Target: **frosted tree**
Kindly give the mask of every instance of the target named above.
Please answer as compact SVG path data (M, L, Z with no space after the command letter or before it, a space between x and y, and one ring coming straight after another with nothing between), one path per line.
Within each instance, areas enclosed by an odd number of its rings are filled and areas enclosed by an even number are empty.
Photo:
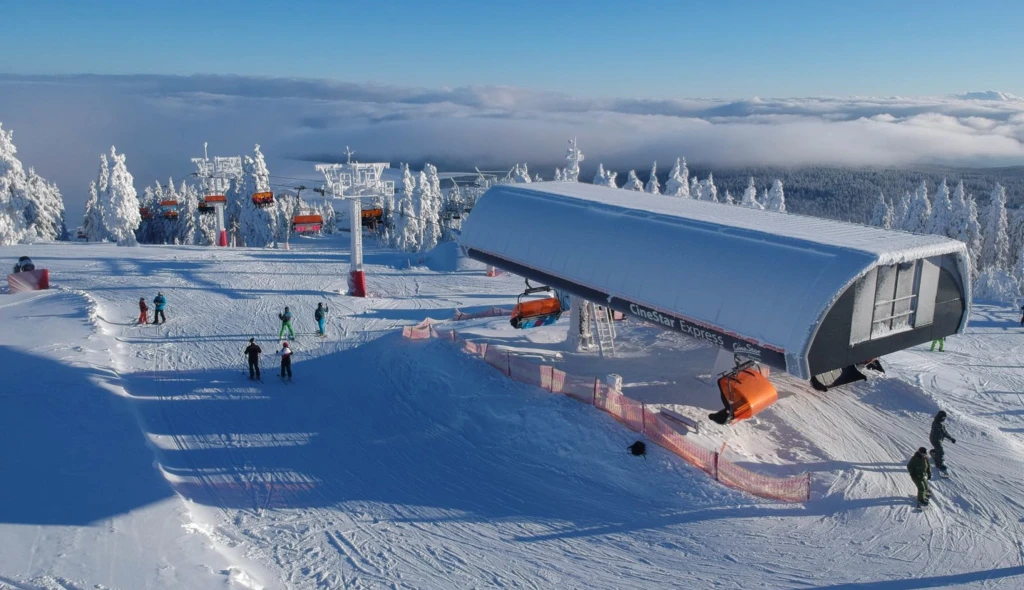
M689 175L685 160L681 158L677 158L675 164L669 174L669 178L666 182L665 187L664 194L675 197L690 198Z
M576 137L568 141L566 154L567 166L563 173L563 181L577 183L580 171L579 163L585 160L582 151L578 147Z
M921 234L928 232L931 215L931 205L928 196L926 183L922 181L915 193L909 205L902 229L909 232Z
M66 239L65 213L63 200L57 185L48 182L37 174L34 169L30 167L26 180L26 187L27 205L24 213L26 226L27 238L36 241L52 241Z
M980 264L983 269L991 267L998 269L1009 270L1009 247L1008 224L1006 205L1006 196L1004 187L997 183L990 196L990 203L986 211Z
M972 196L967 196L967 212L966 239L965 243L968 244L968 250L971 256L972 278L977 278L977 275L980 271L980 262L982 247L982 233L979 213L976 201Z
M179 216L176 226L176 242L185 245L195 245L199 225L199 198L197 190L183 181L177 195ZM169 179L169 186L173 188L173 179Z
M628 178L622 188L626 190L637 191L642 192L645 186L638 179L634 170L630 170L628 174Z
M322 208L321 214L323 222L321 232L325 234L333 234L337 232L337 216L332 201L327 200ZM292 215L297 214L297 209ZM290 223L291 218L289 218Z
M876 204L873 210L869 224L878 227L885 229L892 229L894 212L892 204L885 198L884 194L880 193Z
M893 229L897 229L906 230L906 225L908 212L913 198L910 192L906 191L901 198L894 202L894 210Z
M561 169L556 167L555 170L554 174L554 178L555 182L564 181L564 177L563 173Z
M253 194L271 192L268 169L259 144L255 144L253 156L243 156L243 178L238 190L241 197L239 216L239 234L247 247L266 247L275 241L277 221L277 209L269 204L257 204L253 199Z
M543 179L539 173L535 173L533 178L533 182L543 182Z
M773 183L768 193L768 197L764 209L779 212L786 212L786 209L783 184L780 179L776 179Z
M700 200L701 190L701 186L697 177L695 173L690 179L690 185L689 190L690 198Z
M102 208L99 202L97 186L97 181L91 181L89 189L89 197L86 203L85 209L85 213L82 226L83 232L90 242L99 242L107 239L107 232L103 223Z
M949 189L945 177L937 187L936 193L932 201L931 214L928 223L928 233L941 235L951 237L956 233L956 228L951 227L953 212L952 202Z
M714 183L713 174L709 173L708 179L701 181L700 200L714 202L718 202L718 193L717 188Z
M517 163L513 169L512 174L512 182L517 183L530 183L532 182L526 162L521 165Z
M610 171L606 171L602 164L599 165L598 171L593 180L593 184L601 186L605 186L613 188L617 188L616 179L617 173Z
M602 163L599 163L599 166L591 183L598 186L606 186L606 173ZM557 176L558 170L556 168L556 180L559 180Z
M646 193L655 194L661 194L661 187L657 178L657 162L655 161L652 166L649 179L644 189Z
M424 170L420 176L421 183L425 178L426 184L423 190L420 215L423 226L423 234L422 249L427 250L434 248L440 241L442 237L441 215L442 203L442 197L437 168L431 164L426 164ZM527 178L529 177L524 164L524 172Z
M419 250L422 231L418 220L415 203L416 182L410 172L408 164L403 164L402 171L401 189L395 205L395 225L394 244L398 249L408 252L414 252Z
M4 131L0 125L0 244L15 244L26 237L27 231L25 213L29 205L26 176L21 162L16 156L17 151L13 141L13 131Z
M764 210L764 206L757 200L757 189L754 178L750 177L748 184L741 198L740 205L744 207L760 210Z
M116 148L111 146L109 162L110 166L106 190L99 193L99 200L103 214L103 221L111 240L116 241L119 246L137 246L135 232L141 222L138 196L133 184L134 180L126 165L126 155L116 153ZM104 158L102 162L106 163L108 159Z
M217 227L216 212L213 213L199 214L196 230L195 241L195 245L212 246L217 242Z
M1024 210L1018 209L1012 212L1008 211L1008 230L1010 253L1014 254L1024 249Z
M723 202L724 203L730 205L734 205L736 204L735 200L727 188L726 190L725 196Z
M1014 280L1018 282L1018 287L1016 295L1018 297L1024 296L1024 250L1017 251L1016 259L1013 270L1011 274Z

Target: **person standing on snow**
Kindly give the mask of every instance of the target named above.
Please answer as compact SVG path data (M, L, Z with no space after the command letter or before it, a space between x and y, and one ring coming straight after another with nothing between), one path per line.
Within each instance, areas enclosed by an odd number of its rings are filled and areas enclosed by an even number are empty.
M282 342L282 348L277 355L281 357L280 377L284 378L286 375L289 380L292 378L291 361L292 352L287 342Z
M260 379L259 356L262 352L261 348L255 344L255 339L250 337L249 344L243 352L247 355L249 374L249 380Z
M917 503L922 506L927 506L929 502L930 494L927 481L931 479L931 468L927 456L927 449L921 446L907 464L907 469L917 489Z
M934 458L936 467L944 474L948 471L944 462L944 457L943 440L947 439L955 445L956 439L950 436L945 428L944 423L947 417L947 413L940 410L936 415L933 420L930 432L929 439L933 447L931 453Z
M940 338L933 340L931 344L931 351L934 351L937 343L939 347L939 352L944 352L944 343L945 337L940 337Z
M148 310L148 307L145 301L144 297L140 297L139 304L140 314L138 322L140 324L148 324L148 318L147 314Z
M294 334L291 322L292 322L292 315L288 307L286 306L283 313L279 314L279 318L282 323L279 333L279 338L283 337L284 332L287 329L289 333L289 338L294 339Z
M166 324L166 318L164 313L164 309L167 301L160 291L158 294L153 300L155 308L154 311L154 325L158 325L162 321Z
M318 336L326 336L325 329L326 318L329 308L325 306L320 302L314 314L315 319L318 324Z

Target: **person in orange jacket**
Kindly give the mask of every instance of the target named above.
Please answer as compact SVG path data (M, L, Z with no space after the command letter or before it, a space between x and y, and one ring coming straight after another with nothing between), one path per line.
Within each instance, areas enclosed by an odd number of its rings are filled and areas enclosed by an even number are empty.
M148 313L148 307L145 301L144 297L140 297L139 303L140 315L138 321L139 324L147 324L148 322L147 311Z

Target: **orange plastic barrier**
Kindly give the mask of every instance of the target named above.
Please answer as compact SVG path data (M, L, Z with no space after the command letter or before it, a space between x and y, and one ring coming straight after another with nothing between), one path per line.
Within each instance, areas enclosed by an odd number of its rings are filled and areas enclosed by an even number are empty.
M512 379L533 385L552 393L563 394L602 410L632 430L645 434L650 441L670 451L725 485L762 497L788 502L802 502L810 499L810 474L806 473L789 477L774 477L757 473L724 459L719 452L707 449L675 430L670 421L639 402L604 384L598 379L575 376L548 365L541 365L513 354L508 350L462 339L453 329L439 332L433 328L434 320L427 319L417 326L403 328L403 336L414 339L443 338L457 344L463 352L478 357Z
M8 281L9 293L15 293L39 290L45 290L49 289L49 273L48 269L37 269L30 271L24 271L7 275Z

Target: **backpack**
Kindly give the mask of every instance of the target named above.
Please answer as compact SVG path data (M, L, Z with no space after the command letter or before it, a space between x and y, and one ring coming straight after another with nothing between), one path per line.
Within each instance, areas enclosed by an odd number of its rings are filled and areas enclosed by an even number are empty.
M314 313L315 320L319 321L323 316L323 312L322 308L317 308Z
M640 441L637 441L626 448L635 456L642 456L646 457L646 446L644 442Z

